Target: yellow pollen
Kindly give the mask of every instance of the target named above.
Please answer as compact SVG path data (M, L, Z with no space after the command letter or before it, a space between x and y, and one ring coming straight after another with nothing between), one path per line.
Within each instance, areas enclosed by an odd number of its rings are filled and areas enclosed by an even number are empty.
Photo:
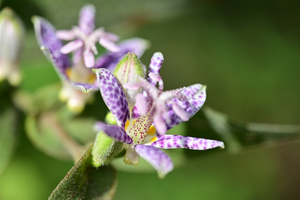
M156 133L156 130L154 126L152 125L151 125L148 131L148 134L153 135Z
M66 69L66 74L69 79L71 75L71 68L70 67Z
M157 137L154 137L149 141L153 142L157 141Z
M125 124L125 131L126 131L130 123L128 119ZM136 119L134 120L132 125L136 123L134 122L138 121Z
M129 124L129 120L127 120L125 126L125 132Z
M91 84L95 82L96 78L97 77L93 74L91 74L89 78L89 79L88 83L92 83Z

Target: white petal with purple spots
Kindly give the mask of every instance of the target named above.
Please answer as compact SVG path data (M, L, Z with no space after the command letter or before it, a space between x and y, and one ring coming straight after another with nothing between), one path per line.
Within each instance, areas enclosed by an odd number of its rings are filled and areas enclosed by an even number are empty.
M152 56L151 61L149 66L149 70L148 74L149 73L159 74L159 72L161 68L162 64L164 60L163 54L159 52L157 52ZM152 84L154 85L157 83L150 77L149 76L147 80Z
M195 84L184 89L181 93L182 95L183 93L185 97L186 95L186 100L182 101L180 101L176 98L172 99L173 102L168 102L166 106L168 111L167 113L166 120L165 119L166 123L168 129L169 129L183 122L183 121L174 111L172 105L174 102L184 110L187 114L189 119L190 118L199 111L199 110L203 105L206 99L206 91L205 93L206 86L202 86L201 84Z
M105 69L99 69L94 71L96 71L96 73L97 77L101 94L105 103L114 116L116 120L118 125L124 128L126 122L129 117L129 113L128 104L124 93L122 87L118 81L113 75L112 73Z
M220 141L206 139L190 137L187 137L179 135L160 135L162 136L158 136L156 141L148 144L146 145L150 145L154 147L166 149L183 148L195 150L203 150L210 149L218 147L224 148L224 143Z

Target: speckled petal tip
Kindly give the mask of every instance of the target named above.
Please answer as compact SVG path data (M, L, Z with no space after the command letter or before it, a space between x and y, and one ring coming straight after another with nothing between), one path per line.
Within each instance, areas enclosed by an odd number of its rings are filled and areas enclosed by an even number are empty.
M97 122L94 127L95 130L98 131L103 131L110 137L118 141L129 144L133 144L133 140L128 136L124 129L118 126L112 125L106 125L105 123L101 122Z
M173 109L173 105L171 104L175 103L185 111L189 119L190 118L196 114L203 105L206 99L206 91L205 93L206 88L207 87L200 84L195 84L184 89L181 93L182 95L183 93L185 97L186 95L186 100L182 101L180 101L176 98L175 97L172 101L174 102L168 102L166 107L167 107L168 112L167 113L167 117L166 124L168 129L169 129L184 121L176 114Z
M144 159L150 163L158 172L160 178L164 178L164 176L168 173L173 170L173 163L170 157L165 153L161 150L151 146L140 145L136 145L135 148L136 152Z
M149 73L158 74L159 74L162 64L164 60L163 54L159 52L157 52L152 56L151 61L149 67ZM150 76L147 79L151 84L155 85L156 83Z
M126 122L129 117L129 110L127 101L121 85L111 72L105 69L94 69L95 74L96 73L99 86L102 97L107 106L114 116L116 120L118 125L124 128Z
M223 142L219 141L206 139L190 137L187 137L179 135L162 135L157 137L157 140L151 143L147 144L148 145L159 148L166 149L183 148L195 150L203 150L210 149L218 147L224 148L225 147Z

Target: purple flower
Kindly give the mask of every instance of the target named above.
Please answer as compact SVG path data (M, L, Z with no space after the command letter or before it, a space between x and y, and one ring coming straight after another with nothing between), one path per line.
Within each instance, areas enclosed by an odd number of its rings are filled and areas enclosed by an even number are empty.
M94 22L95 10L93 6L87 5L81 9L78 27L74 27L71 31L56 31L52 24L42 17L33 16L33 21L37 40L46 57L51 61L59 75L63 83L63 87L60 93L60 99L67 102L68 107L75 112L79 112L83 110L86 102L91 96L88 92L98 90L97 82L95 75L89 67L91 67L94 60L94 54L90 52L96 52L95 41L100 40L109 50L113 50L113 46L115 45L118 50L117 52L109 52L100 56L96 61L95 68L105 68L112 70L120 59L129 51L137 52L141 56L147 47L147 43L144 39L136 38L126 40L117 45L109 42L111 41L115 41L116 37L112 34L104 32L103 28L97 30L93 32L94 28ZM75 38L75 40L64 46L60 39L70 40ZM65 53L68 53L74 50L72 62ZM99 32L100 36L97 35Z
M159 149L188 148L186 149L203 150L218 147L224 148L224 143L220 141L189 137L178 135L165 135L165 131L184 121L186 121L196 113L202 106L206 98L205 87L200 84L197 84L184 88L163 92L163 82L159 74L160 69L163 61L163 55L160 53L155 53L151 60L149 68L149 72L147 80L140 77L138 82L132 82L124 84L127 90L139 90L135 97L136 101L136 105L134 109L130 110L125 96L124 89L120 83L112 73L104 68L96 71L101 94L106 104L115 118L117 125L108 125L102 122L96 123L95 128L98 131L102 131L116 140L123 142L127 151L123 161L127 164L138 165L140 156L146 160L157 170L160 177L164 177L169 172L173 169L173 164L169 156ZM158 81L159 88L154 87Z
M74 26L71 30L61 30L56 32L57 38L64 40L73 40L61 48L61 53L67 54L73 51L83 51L83 56L85 65L90 68L94 67L95 63L94 54L96 55L98 54L96 46L97 40L105 48L112 52L116 52L120 51L120 47L114 43L119 40L118 36L114 34L106 32L103 27L94 30L95 10L94 6L90 5L87 5L82 8L80 12L79 25L78 27Z

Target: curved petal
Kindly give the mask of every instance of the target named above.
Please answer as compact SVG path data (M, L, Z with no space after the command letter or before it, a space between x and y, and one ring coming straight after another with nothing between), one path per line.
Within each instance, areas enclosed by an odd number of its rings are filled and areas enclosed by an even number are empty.
M105 103L114 116L116 120L118 125L124 128L126 122L129 117L129 113L128 104L126 100L126 97L123 91L122 87L118 81L113 75L112 73L105 69L96 69L98 70L94 70L97 76L97 78L101 94Z
M82 91L83 93L88 94L89 92L98 90L100 88L96 85L87 84L81 83L73 83L70 81L73 86L78 89Z
M141 38L129 38L131 39L124 40L118 44L122 52L122 49L125 53L124 54L128 53L129 52L133 53L139 57L139 58L143 55L145 50L149 48L150 44L149 41L146 40Z
M204 86L200 84L195 84L184 89L181 93L185 95L187 99L188 100L180 101L176 98L173 99L172 102L167 103L166 107L168 111L165 120L168 129L169 129L184 121L173 110L173 101L175 103L183 110L187 113L188 118L190 118L195 114L198 112L198 111L203 105L205 101L206 97L206 91L205 93L206 86Z
M128 136L124 129L118 126L112 125L106 125L105 123L101 122L97 122L94 127L95 130L98 131L103 131L110 137L118 141L129 144L133 144L133 143L132 139Z
M80 11L79 22L79 26L80 30L84 32L86 34L90 34L92 33L94 29L95 13L95 7L92 5L87 5L83 7L82 8Z
M98 58L95 65L95 68L105 68L109 70L109 71L113 71L116 66L118 63L123 57L123 56L129 52L136 54L139 57L141 57L146 49L147 49L149 45L147 41L143 39L139 38L133 38L131 39L125 40L118 44L120 49L119 51L115 53L111 52L103 55Z
M162 136L157 136L157 140L151 143L147 144L154 147L166 149L183 148L195 150L203 150L210 149L218 147L224 148L224 143L220 141L206 139L190 137L187 137L179 135L160 135Z
M112 52L117 52L121 49L120 48L117 44L113 43L115 42L106 37L101 37L99 41L100 44L107 49Z
M135 148L136 152L144 159L150 163L158 172L160 178L162 178L168 173L173 170L173 163L170 157L165 153L161 150L154 147L142 145L136 145Z
M151 59L151 61L149 67L149 72L147 73L159 74L162 64L164 60L163 54L159 52L155 52ZM149 75L147 79L151 84L156 85L156 81L154 81Z
M71 52L76 50L83 46L83 42L80 40L75 40L73 41L72 41L63 46L60 51L62 52L60 53L67 54L71 53Z
M56 31L56 36L58 39L65 40L72 40L76 38L75 32L72 30L58 30L60 31Z
M56 37L55 33L56 31L54 27L45 19L41 17L35 16L32 19L32 20L34 24L35 32L37 40L43 51L46 57L52 62L61 77L62 76L63 78L67 78L66 73L66 69L70 66L70 62L67 56L66 55L61 53L60 50L62 46L62 42Z

